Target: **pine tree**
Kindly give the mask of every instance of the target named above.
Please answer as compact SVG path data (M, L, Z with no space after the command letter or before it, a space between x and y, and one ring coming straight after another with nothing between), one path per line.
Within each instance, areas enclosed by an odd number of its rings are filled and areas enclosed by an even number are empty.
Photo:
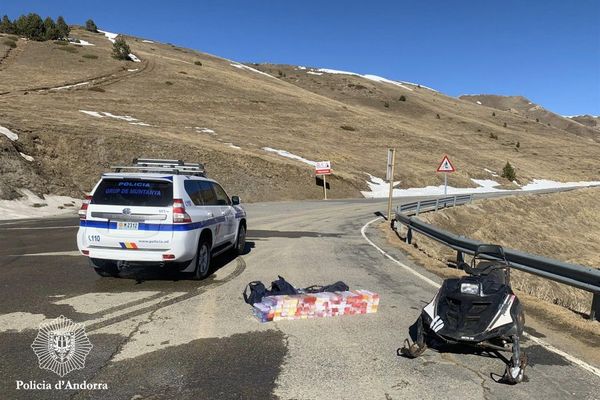
M2 19L0 22L0 33L13 34L15 33L14 25L7 15L3 15Z
M56 21L56 27L61 38L67 39L69 37L70 29L69 27L62 16L59 16Z
M97 26L93 20L92 19L88 19L86 22L86 30L96 33L98 30Z
M502 177L507 179L512 182L516 179L516 172L510 163L507 160L507 162L503 169L502 173Z
M121 36L117 36L114 43L113 44L113 55L116 59L123 60L129 60L129 54L131 51L128 44L126 43L125 39Z
M20 16L15 22L15 33L26 37L33 40L41 41L45 40L45 28L44 23L40 16L34 13L29 14Z
M53 19L49 17L47 17L44 21L45 34L44 35L45 40L55 40L59 38L59 33L56 27L56 25Z

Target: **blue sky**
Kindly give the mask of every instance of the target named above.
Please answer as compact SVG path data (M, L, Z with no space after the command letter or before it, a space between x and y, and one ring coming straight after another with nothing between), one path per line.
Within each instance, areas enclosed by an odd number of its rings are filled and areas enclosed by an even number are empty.
M487 93L525 96L551 110L563 115L586 114L600 115L600 0L459 1L337 1L250 1L246 0L212 1L140 1L4 0L0 5L0 13L14 18L22 13L36 12L44 17L63 15L68 23L82 23L92 17L102 29L168 42L240 61L267 62L323 67L380 75L390 78L421 83L451 95Z

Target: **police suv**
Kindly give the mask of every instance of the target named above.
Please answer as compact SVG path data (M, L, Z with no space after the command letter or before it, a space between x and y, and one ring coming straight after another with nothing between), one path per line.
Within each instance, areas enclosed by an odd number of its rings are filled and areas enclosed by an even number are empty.
M120 269L129 265L146 265L157 264L186 272L192 272L197 280L208 276L211 257L230 250L240 254L244 251L246 234L246 214L237 196L229 197L223 188L215 181L207 178L202 163L186 163L180 160L134 159L132 166L115 166L113 173L104 173L90 195L86 197L79 212L80 226L77 237L78 248L83 255L88 256L91 264L100 276L116 276Z

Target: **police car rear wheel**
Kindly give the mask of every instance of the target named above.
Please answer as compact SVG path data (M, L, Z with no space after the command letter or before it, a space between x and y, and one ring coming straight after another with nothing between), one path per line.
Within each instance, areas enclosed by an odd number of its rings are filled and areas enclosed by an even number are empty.
M204 279L208 275L210 266L210 249L208 243L204 240L199 244L196 260L195 279Z

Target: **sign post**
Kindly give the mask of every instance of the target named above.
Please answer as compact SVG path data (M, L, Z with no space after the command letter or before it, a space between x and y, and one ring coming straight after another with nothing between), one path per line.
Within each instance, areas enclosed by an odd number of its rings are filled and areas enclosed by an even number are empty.
M388 210L388 221L392 221L392 209L393 187L394 174L395 160L395 148L388 148L387 161L386 178L389 182Z
M317 175L321 175L323 179L324 200L327 200L327 189L326 176L332 174L331 165L330 161L319 161L321 162L316 162L315 167L315 174Z
M445 155L438 168L437 167L437 172L443 172L444 174L444 195L447 195L447 177L448 173L451 173L456 171L456 170L449 159L447 155Z

